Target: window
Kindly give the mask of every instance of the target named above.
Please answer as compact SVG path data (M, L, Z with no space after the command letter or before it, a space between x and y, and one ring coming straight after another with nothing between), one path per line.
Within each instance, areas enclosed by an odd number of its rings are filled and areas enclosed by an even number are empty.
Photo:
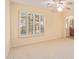
M45 19L43 15L31 13L29 12L20 12L19 23L19 37L24 37L38 35L44 33L45 29L44 26L45 28L45 22L44 24L45 20Z

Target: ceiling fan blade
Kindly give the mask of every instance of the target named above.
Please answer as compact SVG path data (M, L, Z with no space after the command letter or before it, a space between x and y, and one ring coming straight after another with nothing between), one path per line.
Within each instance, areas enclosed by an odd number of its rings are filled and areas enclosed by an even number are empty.
M66 7L67 10L71 10L71 8L70 7Z
M74 4L72 3L74 2L68 2L65 4L70 5Z

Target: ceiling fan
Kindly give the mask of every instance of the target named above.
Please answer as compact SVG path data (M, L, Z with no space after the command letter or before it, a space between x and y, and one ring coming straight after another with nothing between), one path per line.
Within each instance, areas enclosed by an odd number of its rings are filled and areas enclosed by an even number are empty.
M64 9L71 10L73 3L72 1L68 0L51 0L47 2L47 7L52 10L56 10L60 12L62 12Z

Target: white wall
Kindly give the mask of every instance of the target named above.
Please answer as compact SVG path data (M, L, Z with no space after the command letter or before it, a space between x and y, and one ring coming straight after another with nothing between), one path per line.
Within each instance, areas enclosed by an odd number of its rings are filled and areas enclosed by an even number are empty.
M15 3L11 3L11 46L14 47L24 45L30 44L43 41L54 39L63 38L64 36L64 25L63 27L64 21L62 17L62 13L54 12L51 11L43 8L40 8L28 5L24 5ZM38 13L43 14L45 17L46 18L45 31L44 35L37 37L22 38L19 38L18 33L19 28L18 30L19 13L18 12L22 10L25 10L29 12Z
M5 42L5 49L6 59L9 53L10 47L10 1L9 0L5 0L5 9L6 7L5 12L6 12L5 15L5 24L6 30L5 28L6 33L5 34L6 36L5 39L6 37Z

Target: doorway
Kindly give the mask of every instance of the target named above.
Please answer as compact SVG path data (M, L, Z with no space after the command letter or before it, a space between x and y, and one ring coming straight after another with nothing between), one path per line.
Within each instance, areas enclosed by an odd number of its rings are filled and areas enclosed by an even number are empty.
M67 16L66 19L66 38L69 37L74 37L74 17L72 16Z

